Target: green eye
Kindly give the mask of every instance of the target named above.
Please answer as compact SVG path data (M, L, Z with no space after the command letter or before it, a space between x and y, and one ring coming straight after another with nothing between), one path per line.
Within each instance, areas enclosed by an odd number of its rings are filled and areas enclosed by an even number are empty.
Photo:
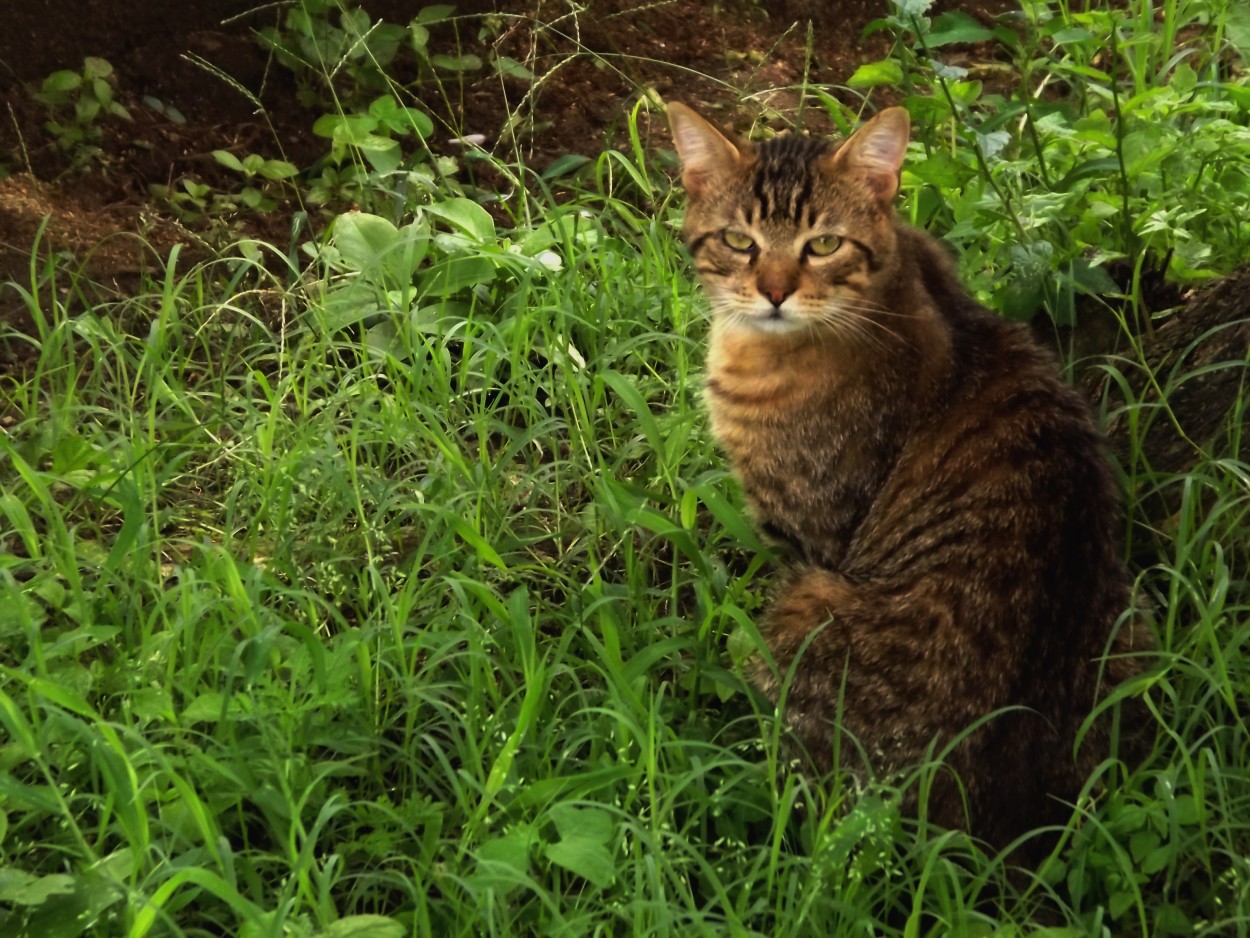
M842 243L842 239L835 235L826 235L810 239L805 246L805 251L810 254L817 256L828 256L835 252Z
M744 252L753 250L755 246L753 239L744 233L733 229L726 229L722 234L722 239L727 246L736 251Z

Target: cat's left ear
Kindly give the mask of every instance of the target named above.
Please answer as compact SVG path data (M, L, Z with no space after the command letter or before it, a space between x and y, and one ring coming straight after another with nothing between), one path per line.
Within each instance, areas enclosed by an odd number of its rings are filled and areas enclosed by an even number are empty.
M713 126L690 108L677 102L671 102L666 106L675 146L682 163L683 183L690 196L697 198L705 192L716 177L730 174L737 169L743 158L739 149Z
M866 175L870 186L884 205L889 205L897 193L901 169L909 139L910 121L908 113L903 107L891 107L880 112L858 129L831 157L832 166L844 171L855 171Z

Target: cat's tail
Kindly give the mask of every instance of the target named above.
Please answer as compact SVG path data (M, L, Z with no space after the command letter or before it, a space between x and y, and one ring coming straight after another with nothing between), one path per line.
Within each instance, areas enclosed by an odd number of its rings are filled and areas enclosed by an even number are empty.
M759 630L769 653L752 662L747 677L784 711L786 720L818 766L826 770L850 754L850 750L868 746L867 761L888 772L923 762L935 738L940 748L983 715L1001 706L1001 691L992 680L970 681L965 652L954 640L951 609L921 589L889 591L877 583L861 583L833 571L815 567L799 567L781 587Z
M846 610L859 602L853 584L838 574L817 567L797 567L784 579L760 628L766 651L755 656L747 666L747 677L770 700L784 709L787 723L794 729L816 764L822 768L829 767L834 729L831 721L837 708L837 696L849 663L844 653L836 662L835 646L842 644L837 633L843 629L841 619ZM822 640L822 636L832 628L835 633Z

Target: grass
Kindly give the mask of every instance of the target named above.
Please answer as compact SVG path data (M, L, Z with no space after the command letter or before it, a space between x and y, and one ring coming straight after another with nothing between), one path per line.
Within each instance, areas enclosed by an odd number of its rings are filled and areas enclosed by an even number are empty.
M528 202L535 223L497 229L453 199L402 213L434 246L395 265L404 230L345 222L298 267L284 251L252 243L190 268L176 255L132 297L72 312L68 304L91 293L83 274L34 247L29 279L13 286L36 322L34 366L0 379L7 424L0 450L0 933L32 936L597 934L922 935L1250 934L1249 584L1250 472L1243 450L1244 394L1209 454L1183 476L1166 476L1133 459L1130 492L1163 491L1179 507L1135 573L1160 635L1159 666L1136 688L1157 716L1158 740L1144 766L1102 768L1050 864L1019 872L960 837L900 818L894 789L790 772L781 726L736 669L774 577L702 415L699 378L706 321L673 229L678 210L637 137L629 153L604 155L572 198ZM912 179L908 211L922 215L933 186ZM938 148L950 137L935 129L922 146ZM1142 408L1135 435L1160 413Z

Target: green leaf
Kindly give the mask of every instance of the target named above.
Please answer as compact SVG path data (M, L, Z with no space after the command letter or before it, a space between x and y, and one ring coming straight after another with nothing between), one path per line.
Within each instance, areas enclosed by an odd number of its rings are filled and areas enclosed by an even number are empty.
M1225 34L1237 51L1243 61L1250 61L1250 4L1239 2L1228 4L1224 9Z
M719 524L727 531L738 545L753 552L759 552L767 549L742 509L731 502L717 485L701 484L692 489Z
M598 807L559 803L549 809L548 816L555 826L560 837L559 842L546 846L544 853L549 861L578 875L601 888L609 886L615 878L615 866L610 845L615 836L617 824L615 817L608 811Z
M614 836L616 825L616 820L613 814L604 808L563 803L557 803L548 810L548 817L554 824L561 838L577 836L584 837L601 844L608 844Z
M1045 283L1050 274L1050 263L1054 246L1044 240L1027 244L1013 244L1010 251L1011 263L1010 275L1005 285L998 293L996 298L999 309L1008 318L1019 321L1028 320L1041 305L1045 296Z
M977 133L976 138L984 156L988 159L992 159L1005 149L1011 143L1011 134L1002 130L985 133Z
M50 893L46 900L34 906L13 901L18 907L7 917L0 912L0 934L20 936L48 936L52 938L73 938L83 933L107 908L120 900L123 895L113 882L123 880L127 874L117 871L115 881L97 872L76 876L53 874L41 879L52 881L55 891ZM64 879L71 883L69 889L62 889ZM100 862L99 870L109 863L107 859ZM13 928L14 922L20 922L19 927Z
M892 85L901 83L903 77L902 66L891 58L859 66L847 81L848 86L856 88L867 87L872 87L885 84Z
M1108 904L1108 910L1112 919L1121 919L1125 913L1135 903L1134 894L1130 892L1116 892L1111 895Z
M492 61L495 67L502 75L524 81L533 81L535 76L531 70L513 58L506 56L498 56Z
M1064 176L1055 186L1055 191L1060 192L1070 191L1075 184L1085 179L1109 177L1119 171L1119 161L1114 156L1088 160L1077 165Z
M1092 67L1071 63L1066 59L1053 67L1054 74L1059 74L1066 72L1103 84L1109 84L1113 79L1109 73Z
M569 154L558 156L541 175L544 180L551 180L574 172L592 161L589 157L579 154Z
M11 775L0 773L0 794L10 806L20 807L50 816L58 816L61 812L61 804L58 800L56 791L49 786L43 785L36 786L26 785L15 780ZM29 752L37 751L32 747L26 747Z
M388 94L375 99L369 106L368 112L378 124L385 127L395 133L406 134L414 131L422 138L428 137L433 131L433 121L421 110L400 105Z
M52 874L39 877L15 868L0 868L0 901L25 906L34 906L42 904L52 897L72 895L74 891L74 877L64 874Z
M892 0L892 5L896 7L898 16L904 19L909 19L915 17L923 16L933 4L934 0Z
M244 715L245 711L242 702L235 696L231 695L228 701L225 694L219 691L211 691L202 694L193 699L178 715L180 724L187 726L197 723L217 722L225 716L236 717Z
M1158 834L1150 829L1136 831L1131 837L1129 843L1129 851L1135 863L1140 863L1144 857L1160 845L1160 838Z
M260 174L267 179L276 181L293 177L299 174L299 169L288 161L270 159L264 161L260 169Z
M502 570L507 571L508 567L496 551L479 532L463 518L451 512L447 512L444 516L451 527L476 553L479 559L483 560Z
M340 142L355 144L357 139L365 137L377 128L377 121L372 115L355 113L346 115L332 114L325 114L315 121L312 128L315 135L333 139Z
M421 271L420 281L421 295L427 298L434 296L450 296L477 284L488 284L495 279L495 262L477 255L469 258L447 258Z
M444 54L436 54L430 58L431 64L438 68L449 71L460 72L479 70L482 66L482 61L479 56L472 54L466 54L455 56Z
M1009 27L1001 24L993 28L994 37L1005 47L1014 52L1018 52L1021 47L1021 37Z
M103 79L91 79L91 90L95 98L103 105L108 105L112 103L113 97L113 90L111 85Z
M482 206L468 198L452 198L425 206L425 213L448 222L454 227L482 242L495 242L495 226L492 217Z
M45 93L62 94L78 88L82 83L83 79L78 73L67 70L59 70L47 76L42 83L42 89Z
M454 13L455 5L445 4L438 4L425 7L420 10L413 21L414 23L429 24L446 20Z
M1141 871L1149 876L1159 872L1168 866L1173 854L1173 847L1165 844L1150 851L1143 858L1140 865Z
M1072 26L1056 30L1050 38L1057 45L1087 41L1095 38L1093 34L1084 28ZM1063 22L1062 18L1056 17L1054 23L1059 24Z
M399 230L388 220L365 212L349 212L337 217L333 227L333 242L340 252L343 260L352 269L363 272L378 268L387 254L400 244Z
M1164 905L1158 910L1155 920L1157 930L1155 934L1185 936L1194 934L1194 926L1186 914L1178 905L1168 903Z
M397 241L385 258L385 267L394 285L406 286L411 284L413 279L428 251L430 240L428 224L421 218L399 229Z
M358 143L367 161L374 170L384 175L395 171L402 162L402 152L398 142L389 139L371 135L367 138L368 146Z
M107 79L113 75L114 70L111 64L106 60L102 58L89 56L84 59L84 67L83 74L85 78L92 79Z
M6 519L9 529L22 538L23 545L29 557L37 559L43 556L43 536L36 526L23 502L14 494L5 492L0 494L0 518ZM0 612L0 623L5 620Z
M428 225L420 219L397 230L388 220L367 213L350 212L340 216L334 224L333 245L338 251L340 261L347 267L364 275L366 281L389 289L409 287L428 250L430 241ZM341 308L344 291L337 291L330 296L338 298L328 302L327 307ZM345 301L346 307L365 300L363 296ZM356 295L354 289L349 287L346 292Z
M585 879L599 888L605 888L611 885L615 878L615 866L611 852L603 845L578 837L571 837L547 846L543 852L549 861Z
M326 294L323 313L320 322L326 334L333 335L378 316L382 312L376 299L377 293L365 280L357 278L340 287L331 290Z
M928 47L933 48L955 43L973 43L986 41L994 38L993 32L983 26L968 14L960 12L947 12L937 17L925 37L925 43Z
M332 923L320 933L321 938L401 938L408 934L408 930L400 923L390 917L366 914L349 916L338 920Z
M370 349L402 360L406 360L411 357L405 345L399 338L398 328L393 320L385 319L366 330L364 337L364 343Z
M908 164L907 172L921 181L942 189L958 189L978 174L974 169L964 164L943 150L935 150L925 159Z
M1193 795L1189 794L1183 794L1176 797L1173 803L1173 809L1176 821L1179 825L1192 826L1200 824L1202 816L1201 807Z
M731 660L736 667L740 667L749 659L758 653L758 646L755 640L745 627L739 625L730 632L726 639L726 648Z
M1121 293L1121 288L1111 277L1104 268L1084 258L1078 258L1072 263L1071 278L1079 291L1090 295L1101 296L1117 294Z
M351 138L350 143L367 154L372 153L387 153L398 150L398 143L388 136L371 133L367 133Z
M1170 90L1182 97L1187 96L1195 90L1198 82L1198 75L1189 64L1182 62L1174 70L1169 85Z
M146 525L145 502L136 485L129 477L112 483L113 495L109 500L123 509L123 523L115 535L104 567L110 571L117 571L133 549Z
M241 161L232 153L222 149L212 150L212 155L219 164L240 173L244 171L244 167Z
M78 120L81 124L89 124L95 119L101 109L101 105L99 101L93 98L84 96L77 101L75 105L75 113Z
M367 48L360 49L360 58L369 58L375 66L386 67L394 58L400 45L410 31L405 27L388 23L379 23L371 28L366 11L360 10L363 28L359 32L366 37Z
M492 889L501 894L506 894L524 883L530 874L530 846L534 839L532 828L527 825L522 825L482 844L474 853L476 864L473 880L479 887Z
M45 678L35 677L28 679L28 685L31 690L53 703L65 709L84 717L91 719L99 717L86 700L77 691Z

